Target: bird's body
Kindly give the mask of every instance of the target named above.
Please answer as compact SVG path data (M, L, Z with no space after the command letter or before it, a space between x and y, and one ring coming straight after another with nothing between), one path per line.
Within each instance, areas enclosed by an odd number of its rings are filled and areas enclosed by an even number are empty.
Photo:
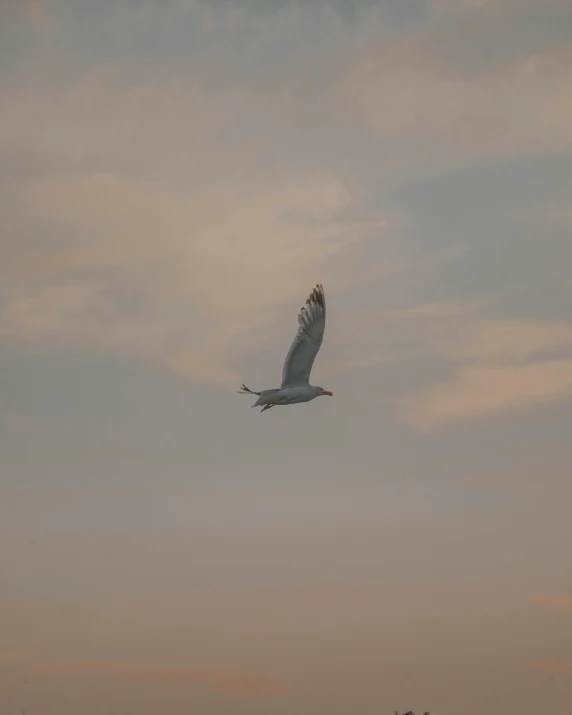
M282 383L280 388L256 392L252 391L243 384L240 391L244 394L255 394L259 398L253 406L263 406L263 411L277 405L285 405L310 401L321 395L332 395L332 393L309 383L309 378L313 363L322 343L325 326L325 300L322 285L317 285L302 308L298 316L299 328L285 361L283 370Z
M262 391L259 393L251 393L260 395L252 407L267 405L284 405L310 401L319 395L314 387L308 384L307 386L302 385L296 386L286 387L282 389L273 389ZM242 392L252 392L243 385Z

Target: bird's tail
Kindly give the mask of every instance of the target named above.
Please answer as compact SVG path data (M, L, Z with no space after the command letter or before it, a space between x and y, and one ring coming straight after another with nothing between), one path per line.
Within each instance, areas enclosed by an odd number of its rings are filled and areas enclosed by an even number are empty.
M261 395L261 393L250 390L246 385L242 384L240 389L237 394L253 394L259 396Z

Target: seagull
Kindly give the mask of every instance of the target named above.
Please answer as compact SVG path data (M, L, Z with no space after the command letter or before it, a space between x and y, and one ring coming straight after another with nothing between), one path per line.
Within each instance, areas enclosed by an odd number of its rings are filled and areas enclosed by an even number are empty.
M280 388L256 392L251 390L243 384L238 394L250 394L257 395L258 399L252 407L263 405L262 412L274 406L291 404L311 401L317 397L324 395L333 396L332 392L325 390L321 387L314 386L309 383L310 374L314 361L322 343L325 326L326 309L323 286L318 283L299 312L298 318L299 328L285 360L282 377L282 383Z

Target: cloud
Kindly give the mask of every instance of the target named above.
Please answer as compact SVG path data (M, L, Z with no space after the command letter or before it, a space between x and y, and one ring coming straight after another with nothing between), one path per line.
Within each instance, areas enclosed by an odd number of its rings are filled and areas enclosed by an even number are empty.
M538 322L521 320L519 321L490 321L479 324L468 340L455 351L451 357L460 361L477 361L490 362L521 361L549 351L572 348L572 324L564 322Z
M97 287L86 284L53 286L37 292L23 290L20 294L13 295L2 312L2 330L5 334L20 337L41 337L58 332L61 326L75 320L81 320L83 313L88 310L97 293Z
M7 430L14 433L25 433L30 431L35 424L35 419L29 415L10 412L4 412L0 411L0 425Z
M110 73L103 69L110 59L102 56L101 65L69 87L58 90L36 87L34 92L21 90L16 97L2 97L7 149L13 154L25 135L28 147L43 147L49 157L56 150L71 164L89 155L103 167L112 149L124 164L163 168L176 155L183 166L192 153L204 172L236 170L235 157L241 156L241 175L258 162L262 148L279 153L280 146L301 164L318 157L323 166L346 166L361 172L374 158L383 174L434 173L465 164L572 149L572 117L569 43L549 35L542 22L530 41L528 32L515 37L512 28L535 11L533 2L448 3L440 9L428 8L425 19L387 26L382 13L343 32L322 14L322 33L337 41L310 43L304 31L295 52L283 53L282 61L241 65L236 52L210 54L182 67L164 62L136 70L119 67ZM250 45L283 43L285 15L291 16L293 29L303 29L315 15L302 3L274 3L281 12L263 12L269 4L256 2L248 12L229 3L189 3L191 13L243 17L250 33L257 26ZM161 18L170 17L174 25L181 2L160 11L149 10L149 29ZM562 11L556 1L546 10L557 21ZM45 118L43 131L39 133L33 119L40 112ZM108 83L120 88L110 102ZM376 3L363 2L360 13ZM243 35L234 29L233 43Z
M20 660L27 655L25 652L19 651L9 651L7 652L0 652L0 664L4 663L8 663Z
M442 423L450 423L483 415L498 413L540 405L572 396L572 360L569 355L572 344L572 326L568 324L530 321L498 321L482 323L469 327L455 344L444 346L441 357L455 369L455 377L396 401L410 423L422 429L428 429Z
M361 235L347 232L337 218L353 200L341 182L319 178L284 182L255 192L234 187L185 195L148 182L123 180L115 176L98 175L71 179L49 179L24 190L27 208L34 221L59 226L72 237L63 248L54 243L13 257L5 269L4 307L0 315L0 335L13 340L48 339L59 344L81 343L157 361L190 377L229 384L238 379L225 360L235 336L269 322L274 304L303 298L311 286L324 274L323 262L341 253Z
M532 667L536 670L556 676L567 676L572 675L572 662L562 661L552 661L548 662L540 662L534 663Z
M391 323L402 323L406 321L418 321L460 318L466 319L467 316L479 310L489 304L490 300L481 300L472 302L456 300L441 300L420 304L410 308L389 310L384 312L384 322Z
M46 29L48 25L47 5L46 0L21 0L21 12L26 21L35 27L42 29Z
M25 84L3 90L0 176L3 186L0 204L10 235L0 245L0 336L12 341L40 340L55 346L77 344L153 361L192 379L231 386L238 379L237 366L254 345L261 346L279 306L299 301L318 280L334 287L357 281L372 268L350 249L388 234L383 208L364 218L368 186L393 173L437 172L465 164L572 147L570 91L569 49L557 43L483 68L477 61L492 25L487 18L475 24L475 11L442 7L423 22L408 22L387 32L379 22L368 29L357 22L342 43L321 43L258 72L235 73L222 55L180 65L173 62L109 67L107 56L72 82ZM458 307L454 301L435 303L408 311L386 311L385 322L454 318ZM351 365L369 365L386 359L387 351L374 344L369 358L353 354L330 364L332 373ZM466 392L486 377L473 371L485 365L485 356L458 378ZM260 37L265 37L265 23L275 22L260 14ZM429 422L441 408L428 407ZM454 407L451 414L465 414L466 408Z
M422 429L428 429L440 423L450 423L488 414L492 414L539 405L572 396L572 360L562 360L519 366L477 367L472 366L461 368L453 380L441 383L412 398L403 399L400 405L407 411L409 422Z
M77 344L156 362L192 379L231 386L238 380L235 364L249 347L240 338L271 324L274 307L296 300L296 307L315 282L359 281L360 271L348 250L384 230L381 220L347 220L362 200L359 182L339 173L262 159L257 123L264 112L271 127L273 104L239 86L213 92L204 78L191 74L185 80L154 75L138 80L121 72L95 71L63 88L19 90L6 94L6 141L0 150L12 157L16 178L7 182L0 201L12 238L0 243L0 336L12 341L41 340L56 347ZM46 129L39 134L32 119L41 114ZM240 142L234 137L244 129Z
M516 156L533 156L572 148L572 106L566 98L571 95L572 83L568 69L572 50L568 42L540 41L538 46L528 46L526 41L507 43L507 33L522 14L517 5L512 3L508 12L492 11L493 2L467 2L464 9L457 3L446 3L425 23L406 28L402 33L390 35L375 27L369 34L362 36L351 59L334 82L328 97L336 99L336 113L368 135L375 137L386 171L402 174L427 174L471 164L495 161ZM522 9L523 18L532 11L530 6Z
M572 597L561 597L563 596L556 597L550 596L539 595L531 597L531 602L535 605L552 610L572 610Z
M321 15L322 33L339 41L333 43L321 42L311 50L306 46L282 67L278 83L265 78L260 85L280 109L276 127L295 155L303 162L309 144L306 134L315 127L313 153L322 152L325 163L335 157L346 165L363 167L375 157L382 176L425 176L460 167L525 156L534 156L572 150L572 81L568 70L572 51L567 37L546 29L545 15L564 24L571 20L564 7L555 0L540 14L538 3L491 0L450 1L427 4L426 13L404 13L409 21L400 24L388 23L385 13L368 13L368 2L357 6L352 31L339 33L328 12ZM245 13L237 13L252 23L255 15L260 36L273 39L279 45L285 21L280 13ZM314 19L304 4L280 3L284 15L288 12L302 28ZM535 33L514 33L519 22L530 24L538 21Z
M342 305L337 307L338 323L335 335L330 338L333 344L322 359L320 374L328 378L350 371L395 363L404 360L418 357L420 352L432 347L438 337L456 332L491 301L438 300L398 309L380 308L372 301L367 301L356 310L355 305L345 311ZM394 268L396 275L402 274L407 268ZM393 277L388 271L386 278Z
M233 699L249 699L279 695L286 691L285 681L275 676L253 674L237 669L200 669L178 668L145 668L123 663L105 662L78 662L45 664L33 667L34 674L49 676L64 676L68 677L79 676L107 676L122 680L148 684L167 685L182 685L198 683L206 685L209 691Z

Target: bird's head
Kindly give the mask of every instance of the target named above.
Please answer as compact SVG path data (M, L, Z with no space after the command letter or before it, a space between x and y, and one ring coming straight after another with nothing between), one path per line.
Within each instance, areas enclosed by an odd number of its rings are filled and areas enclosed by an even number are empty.
M324 395L333 396L333 393L329 391L325 390L321 387L317 387L315 388L316 392L316 396L320 396Z

